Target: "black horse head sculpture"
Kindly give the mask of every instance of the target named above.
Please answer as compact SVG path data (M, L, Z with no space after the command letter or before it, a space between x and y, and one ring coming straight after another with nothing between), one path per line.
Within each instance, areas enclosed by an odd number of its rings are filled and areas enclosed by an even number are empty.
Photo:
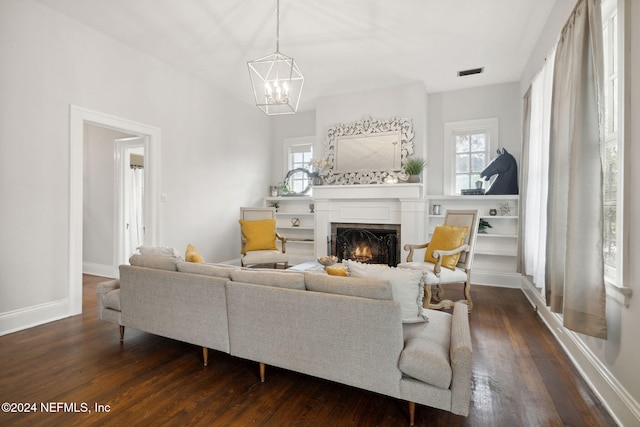
M486 168L482 171L480 176L487 181L494 175L499 174L485 194L493 195L510 194L518 194L517 170L517 166L515 158L503 148L497 150L498 156L491 161Z

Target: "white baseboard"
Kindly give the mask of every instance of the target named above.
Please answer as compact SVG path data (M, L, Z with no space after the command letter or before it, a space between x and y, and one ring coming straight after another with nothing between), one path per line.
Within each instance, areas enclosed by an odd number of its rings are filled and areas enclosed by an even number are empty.
M528 279L523 276L522 281L522 290L531 303L536 308L537 312L548 328L555 337L571 360L578 371L603 404L619 426L635 426L640 425L640 405L620 383L615 377L584 343L576 333L564 328L558 315L552 312L546 305L540 293Z
M473 285L485 285L509 288L521 288L522 277L520 273L507 273L478 270L472 270L471 275L471 280Z
M12 333L64 318L69 317L69 299L63 299L16 310L0 313L0 336Z
M111 278L118 278L117 270L111 265L107 265L88 262L83 262L83 274L88 274L102 277Z

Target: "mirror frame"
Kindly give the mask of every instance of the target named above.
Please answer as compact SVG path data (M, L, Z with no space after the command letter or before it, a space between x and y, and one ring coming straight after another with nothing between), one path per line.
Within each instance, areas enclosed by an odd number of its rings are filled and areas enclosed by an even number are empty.
M405 181L408 177L403 168L407 158L415 151L413 142L414 134L412 120L408 118L376 119L366 115L362 119L349 123L339 123L328 128L326 134L326 155L327 173L323 176L325 183L339 185L362 184L383 184L387 181ZM340 139L346 138L361 137L366 144L366 137L394 133L399 133L400 139L400 168L396 170L375 170L365 169L354 171L336 171L335 163L338 146Z
M285 177L284 182L287 186L287 188L293 187L289 185L289 181L295 174L302 173L307 175L308 183L304 190L299 192L295 192L292 190L285 194L282 194L282 196L302 196L307 195L311 187L311 183L312 179L311 178L310 173L307 169L303 168L296 168L289 171Z

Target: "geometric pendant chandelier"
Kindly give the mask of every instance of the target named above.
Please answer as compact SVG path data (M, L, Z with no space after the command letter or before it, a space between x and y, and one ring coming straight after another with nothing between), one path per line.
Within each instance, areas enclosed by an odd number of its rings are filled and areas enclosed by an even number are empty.
M247 63L256 104L266 115L294 114L297 110L303 87L304 78L294 59L279 52L279 0L277 0L276 39L276 51L271 54Z

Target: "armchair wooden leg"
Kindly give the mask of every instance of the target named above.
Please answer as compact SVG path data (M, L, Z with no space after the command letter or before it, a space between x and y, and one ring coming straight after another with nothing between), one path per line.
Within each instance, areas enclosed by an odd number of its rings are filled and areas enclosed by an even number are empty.
M468 306L468 312L471 313L473 306L473 304L470 293L470 288L471 284L468 280L464 285L464 295L466 302Z
M429 308L429 307L431 303L432 292L431 285L425 284L424 287L424 291L423 308Z
M202 347L203 355L204 366L208 366L208 348L206 347Z
M120 325L119 327L120 341L122 342L124 339L124 335L125 327L124 325Z
M259 363L260 378L262 383L264 383L265 379L265 364L263 363Z
M415 414L415 410L416 406L415 402L409 402L409 410L410 426L414 426Z

